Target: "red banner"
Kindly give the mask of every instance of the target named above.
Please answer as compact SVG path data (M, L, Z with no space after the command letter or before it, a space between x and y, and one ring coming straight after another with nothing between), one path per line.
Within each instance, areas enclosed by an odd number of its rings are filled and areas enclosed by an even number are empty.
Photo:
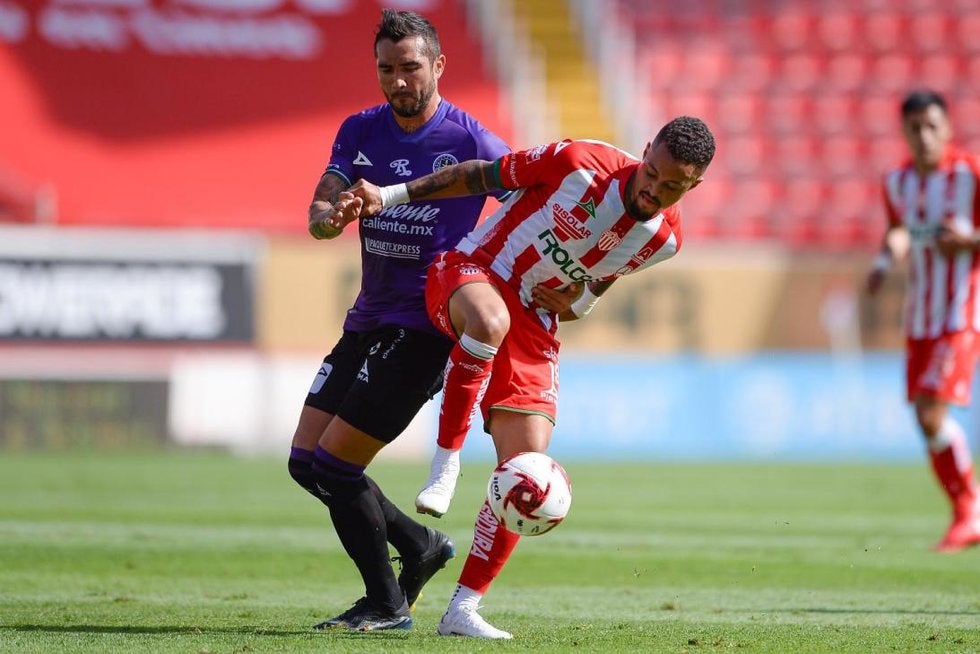
M236 227L304 232L306 209L314 186L326 163L332 139L341 120L351 113L384 100L377 83L372 44L382 5L417 10L437 26L448 61L440 86L443 95L508 140L507 116L501 116L496 88L484 72L480 46L469 32L458 0L409 0L382 2L359 0L50 0L16 3L0 0L0 215L24 220L49 218L63 224Z

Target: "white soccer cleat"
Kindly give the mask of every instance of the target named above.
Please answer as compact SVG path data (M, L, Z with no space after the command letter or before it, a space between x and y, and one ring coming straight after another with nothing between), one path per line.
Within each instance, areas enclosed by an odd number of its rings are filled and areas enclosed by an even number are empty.
M483 617L478 614L476 609L470 610L456 608L448 610L441 619L437 628L437 634L444 636L463 636L488 639L512 639L513 637L511 633L498 629L489 624Z
M440 448L432 462L429 477L416 497L415 504L418 513L427 514L440 518L447 513L454 493L460 470L459 451L451 451Z

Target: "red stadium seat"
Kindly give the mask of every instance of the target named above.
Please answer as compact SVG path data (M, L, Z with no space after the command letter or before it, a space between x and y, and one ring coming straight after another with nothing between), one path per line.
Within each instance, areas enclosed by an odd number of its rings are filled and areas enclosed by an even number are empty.
M911 15L908 20L908 32L911 38L910 46L922 54L947 50L952 37L948 16L945 12L936 9L924 10Z
M905 21L903 15L891 9L887 5L869 12L865 19L862 32L862 42L875 53L887 53L900 49L902 45L902 36Z
M850 177L863 174L865 169L864 140L851 134L840 134L822 139L821 144L821 162L824 173L831 177Z
M855 127L859 128L867 137L876 137L886 135L895 135L900 126L898 116L898 108L896 100L892 95L878 94L862 94L858 102Z
M720 88L747 92L764 90L772 83L777 65L774 56L760 52L744 52L733 54L729 63L728 73L719 83Z
M812 107L812 115L815 128L823 135L834 135L853 131L855 103L851 97L843 93L829 94L819 95L814 99Z
M911 88L930 86L949 96L959 144L980 149L980 65L980 0L823 0L811 3L764 0L715 0L678 6L628 0L634 11L670 20L670 30L655 34L638 34L641 52L670 48L670 55L652 55L679 67L681 78L655 87L657 106L713 116L710 122L718 137L719 153L714 174L732 175L725 193L708 192L709 185L692 195L691 212L708 209L722 216L711 226L697 227L700 234L732 239L773 237L800 247L872 248L881 235L880 183L883 174L909 157L901 132L898 102Z
M681 59L681 70L674 83L674 88L692 90L709 90L715 88L727 74L730 57L729 52L714 39L699 41L689 44L687 52Z
M850 92L860 89L865 84L868 67L868 60L866 56L855 52L840 52L829 58L826 64L825 73L820 83L820 87L830 92Z
M818 55L808 52L794 52L786 56L781 63L777 80L779 88L799 92L805 92L814 89L823 74L824 59Z
M975 56L980 52L980 16L975 7L970 11L965 10L957 18L955 22L955 28L956 40L961 51L966 53L970 53Z
M717 101L717 117L718 125L722 131L732 136L757 131L762 114L762 102L758 96L750 93L731 93L718 96Z
M801 133L788 134L772 141L772 163L775 171L789 179L799 175L806 175L812 173L816 164L819 164L818 154L819 150L818 142L815 138Z
M913 84L914 64L913 56L907 53L894 52L889 54L883 54L875 58L872 63L868 79L869 85L876 89L898 93L906 90Z
M846 7L842 6L835 9L823 12L817 20L817 31L821 48L830 52L836 52L853 51L855 42L859 37L858 13Z
M758 135L753 134L742 136L736 136L732 135L726 138L724 147L718 150L719 158L727 171L736 176L744 176L764 174L768 164L768 143Z
M919 64L919 71L918 78L931 87L946 93L954 92L963 81L963 57L946 52L935 52L923 57ZM980 59L978 59L977 72L980 72ZM964 79L978 79L968 77Z
M766 96L764 123L760 126L774 134L781 134L798 135L809 130L810 97L804 94L796 93L776 93Z
M772 16L771 31L773 43L783 52L792 52L811 51L810 37L814 33L815 21L813 16L806 8L806 3L786 3Z
M679 71L681 60L680 50L668 39L662 39L657 46L648 48L644 51L640 69L647 75L651 89L655 91L669 88L673 85L675 76Z

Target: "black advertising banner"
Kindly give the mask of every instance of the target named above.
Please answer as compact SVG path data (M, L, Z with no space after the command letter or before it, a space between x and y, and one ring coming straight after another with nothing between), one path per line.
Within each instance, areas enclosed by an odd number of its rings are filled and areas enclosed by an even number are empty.
M260 242L228 235L136 232L23 228L0 231L0 340L197 343L222 342L251 343L255 337L255 300L254 277Z

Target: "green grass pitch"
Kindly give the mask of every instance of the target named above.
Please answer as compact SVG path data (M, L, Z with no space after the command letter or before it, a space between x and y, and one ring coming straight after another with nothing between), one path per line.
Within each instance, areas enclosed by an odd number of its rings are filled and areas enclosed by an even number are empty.
M347 608L361 594L361 582L338 542L323 507L292 484L283 460L239 458L213 453L161 451L136 454L0 454L0 652L677 652L980 652L980 548L948 556L928 551L945 527L948 509L923 465L692 464L688 463L567 464L575 495L571 515L557 530L539 538L526 538L486 598L483 614L494 624L516 634L511 642L436 637L434 630L460 569L489 469L486 464L467 463L451 513L442 520L422 518L454 536L461 554L430 583L416 611L413 631L370 634L314 633L308 627ZM427 467L420 465L379 464L371 470L393 500L408 508Z

